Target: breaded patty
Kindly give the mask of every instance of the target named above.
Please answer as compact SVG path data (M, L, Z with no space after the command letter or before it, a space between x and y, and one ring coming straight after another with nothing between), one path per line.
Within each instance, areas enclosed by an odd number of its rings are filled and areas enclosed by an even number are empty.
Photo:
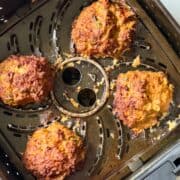
M122 120L124 124L131 128L136 134L140 133L144 129L149 128L158 123L158 118L168 111L173 95L173 85L168 82L166 75L162 72L140 71L130 71L129 72L120 74L117 79L116 90L114 98L114 112L120 120Z
M25 167L35 176L39 179L52 179L54 178L63 179L71 173L75 171L78 166L84 161L85 157L85 150L82 139L72 131L57 122L54 122L46 128L41 128L33 133L32 137L28 140L25 151L23 157L23 162Z
M77 52L78 53L83 56L90 56L98 58L101 57L118 57L130 47L133 37L134 31L135 33L136 18L135 14L129 6L123 1L119 1L119 3L113 3L108 0L98 0L82 10L82 11L78 17L73 23L71 37L75 45Z
M20 106L25 105L29 103L41 102L42 101L47 97L53 86L53 71L50 65L47 60L43 57L29 56L18 56L12 55L2 62L0 64L0 99L6 104L7 104L11 106Z

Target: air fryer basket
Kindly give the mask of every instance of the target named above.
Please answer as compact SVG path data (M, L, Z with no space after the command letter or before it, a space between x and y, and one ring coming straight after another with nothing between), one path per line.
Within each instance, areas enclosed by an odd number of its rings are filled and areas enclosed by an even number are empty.
M0 159L9 178L13 179L35 179L23 167L21 159L28 137L35 129L49 123L53 119L59 121L76 132L84 138L84 142L87 148L87 154L85 163L83 169L72 174L68 179L123 179L129 175L140 167L162 148L180 138L178 131L180 119L179 115L180 111L180 61L156 27L141 7L137 1L129 0L128 2L137 14L138 20L137 32L134 42L130 51L123 55L120 61L109 59L99 59L93 60L76 57L70 38L71 26L73 21L83 8L94 1L88 0L43 0L34 4L27 12L23 11L9 19L1 32L0 43L1 50L0 59L2 60L12 54L32 54L41 55L47 57L51 63L59 67L55 81L55 86L48 101L43 104L32 105L19 109L11 108L0 103L0 134L1 154ZM112 112L112 104L115 80L119 73L136 69L157 71L161 70L167 73L169 80L174 86L174 99L170 109L170 113L160 121L159 125L147 130L139 136L135 137L130 130L122 125L120 121L116 119ZM136 68L131 67L132 60L138 55L142 56L142 62L140 66ZM172 129L168 129L168 122L176 122L176 128ZM44 122L44 118L48 118L47 122Z

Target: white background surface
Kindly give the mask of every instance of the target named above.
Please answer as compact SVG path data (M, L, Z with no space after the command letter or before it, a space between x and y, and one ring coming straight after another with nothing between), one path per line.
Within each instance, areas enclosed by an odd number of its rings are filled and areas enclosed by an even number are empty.
M170 13L172 15L179 25L180 25L180 0L160 0L168 10Z

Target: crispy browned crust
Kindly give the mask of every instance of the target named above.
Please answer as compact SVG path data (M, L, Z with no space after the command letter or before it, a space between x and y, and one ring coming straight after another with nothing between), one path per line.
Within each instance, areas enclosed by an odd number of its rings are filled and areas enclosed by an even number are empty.
M158 123L157 119L169 110L170 103L172 100L173 92L173 88L172 84L169 84L166 75L162 72L140 71L128 71L130 72L120 74L117 80L116 91L114 99L114 111L119 119L123 121L124 124L131 128L136 134L140 133L144 129L149 128Z
M97 58L102 57L118 57L130 47L133 38L132 38L135 31L136 17L134 13L127 4L122 1L118 3L112 3L108 0L98 0L89 6L83 9L78 18L74 22L73 24L71 37L75 45L77 51L80 55L85 56L92 56Z
M63 179L72 172L74 172L79 165L84 161L85 157L85 149L83 145L82 139L72 131L68 129L59 123L54 121L48 128L42 128L34 132L34 133L27 143L25 153L24 151L23 160L24 166L35 176L39 179Z
M47 60L43 57L29 56L18 56L12 55L5 60L1 63L0 64L0 97L3 102L11 106L18 106L25 105L29 103L40 102L46 98L51 90L53 86L53 72L51 67Z

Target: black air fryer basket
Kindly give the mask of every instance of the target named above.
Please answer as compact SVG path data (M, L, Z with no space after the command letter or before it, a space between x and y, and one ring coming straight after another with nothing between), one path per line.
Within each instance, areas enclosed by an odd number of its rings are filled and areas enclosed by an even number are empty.
M152 10L157 10L159 4L152 1L144 1L128 0L128 3L136 13L138 18L138 24L134 42L130 51L123 55L120 61L105 59L88 60L80 57L74 57L72 45L70 39L71 28L73 20L77 17L82 9L92 3L92 0L40 0L33 3L24 0L22 1L7 3L0 2L0 7L4 7L0 11L0 59L2 60L13 54L22 54L29 55L33 54L47 57L52 64L62 62L61 71L57 72L54 89L51 93L49 100L45 104L29 105L23 108L12 108L0 103L0 164L1 168L0 177L7 179L36 179L25 170L22 164L21 158L24 151L28 136L37 128L43 126L43 118L52 116L69 128L75 131L84 138L84 142L87 148L87 156L82 170L76 172L66 179L76 179L80 180L89 179L121 179L126 178L142 166L161 150L173 143L176 143L180 136L179 130L180 116L180 61L178 56L175 52L172 47L179 51L178 42L170 45L161 32L158 27L163 22L162 18L158 21L156 16L156 24L151 20ZM122 125L120 121L116 119L112 112L112 104L115 80L119 73L134 69L160 71L164 71L175 88L174 93L174 98L168 115L160 120L160 125L147 130L139 136L135 137L130 130ZM136 68L132 68L132 60L139 54L142 59L141 65ZM174 128L169 128L169 123L175 123ZM165 34L169 32L168 29L163 28Z

